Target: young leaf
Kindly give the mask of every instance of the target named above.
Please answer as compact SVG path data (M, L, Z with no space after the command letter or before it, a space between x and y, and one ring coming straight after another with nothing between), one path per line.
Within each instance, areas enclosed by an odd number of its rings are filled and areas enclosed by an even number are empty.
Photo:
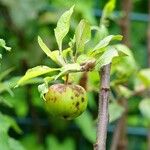
M120 35L110 35L106 37L97 44L94 48L91 53L91 55L95 55L103 51L106 46L108 46L111 41L116 40L122 40L122 36Z
M38 38L38 42L41 48L50 59L51 57L51 61L52 60L56 63L60 65L61 65L61 61L60 63L58 59L59 53L59 51L55 50L57 51L51 51L46 45L43 41L39 35Z
M97 43L101 40L108 36L109 35L107 27L102 24L102 25L99 26L101 27L97 26L93 26L92 25L91 30L95 30L96 32L95 37L94 35L94 39L95 43Z
M60 69L54 68L50 68L46 66L38 66L36 67L35 67L31 69L29 69L26 73L18 82L16 87L17 87L24 84L29 80L38 76L52 72L59 70Z
M51 51L46 45L43 41L39 35L38 37L38 43L43 51L44 51L47 56L51 58Z
M70 22L71 16L73 12L74 6L71 7L71 8L62 15L58 21L57 26L54 30L57 43L60 51L62 50L62 41L64 37L65 37L69 30L70 26Z
M5 41L2 39L0 39L0 47L2 47L8 51L12 50L11 49L10 47L7 47Z
M38 38L38 42L41 48L49 58L57 64L61 66L63 63L63 61L62 63L60 58L59 60L59 51L57 50L51 51L46 45L43 41L39 35ZM64 50L63 50L62 54L63 52L63 57L65 58L68 52L72 51L70 50L72 49L68 48Z
M45 84L47 84L52 81L55 80L56 75L50 77L49 76L45 77L44 80Z
M75 72L79 72L81 70L81 66L77 63L72 63L74 64L68 64L64 65L61 69L61 71L55 78L55 80L59 78L61 76L63 76L69 73Z
M120 56L122 55L123 56L130 56L131 58L132 54L131 51L126 45L122 44L117 44L113 46L116 48L116 51L117 49Z
M66 63L68 62L72 62L70 63L74 62L73 52L71 48L70 47L64 50L63 51L63 57Z
M48 92L48 85L44 83L42 85L41 83L38 87L38 91L40 92L40 95L45 101L44 94Z
M83 54L79 55L79 56L76 61L76 62L80 64L84 63L89 60L93 60L92 59L94 60L94 58L90 57L85 54Z
M110 16L113 11L115 7L116 0L109 0L105 6L103 10L101 19L100 23L103 24L105 24L106 19Z
M108 47L108 51L107 49L103 54L96 62L96 68L95 66L96 70L98 70L105 65L109 64L110 63L111 63L113 58L119 56L118 53L118 52L115 48L111 47Z
M85 20L83 20L85 19L81 20L76 29L75 33L76 47L76 51L78 52L82 52L84 49L85 43L88 42L91 36L91 31L89 23Z

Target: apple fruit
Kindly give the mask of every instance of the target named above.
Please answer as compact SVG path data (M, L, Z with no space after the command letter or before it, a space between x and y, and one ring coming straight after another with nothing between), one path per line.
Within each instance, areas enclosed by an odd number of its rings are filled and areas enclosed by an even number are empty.
M60 117L69 120L73 119L77 117L82 114L85 110L87 106L87 98L85 89L79 85L69 84L54 84L49 87L48 92L44 95L45 99L46 106L49 113L53 116Z

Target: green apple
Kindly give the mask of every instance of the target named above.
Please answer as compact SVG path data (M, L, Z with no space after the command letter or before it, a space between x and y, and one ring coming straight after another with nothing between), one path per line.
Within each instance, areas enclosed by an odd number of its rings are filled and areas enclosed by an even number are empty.
M78 85L68 84L55 84L51 86L50 86L48 91L45 95L45 100L46 106L48 110L49 113L53 116L60 117L69 120L73 119L77 117L82 114L85 110L87 106L87 101L86 92L84 88Z

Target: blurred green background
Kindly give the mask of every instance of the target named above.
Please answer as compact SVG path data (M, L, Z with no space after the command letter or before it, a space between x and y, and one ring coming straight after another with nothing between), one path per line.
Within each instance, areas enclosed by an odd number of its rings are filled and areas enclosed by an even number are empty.
M0 84L0 95L7 101L10 106L0 105L1 112L10 116L15 119L22 131L16 133L11 127L8 132L11 137L17 140L10 140L11 149L7 147L7 139L0 134L0 150L23 150L21 149L30 150L89 150L93 149L93 144L95 140L96 132L96 127L97 105L98 95L97 90L89 90L88 94L89 102L88 108L86 112L78 118L72 121L66 121L50 117L45 110L43 101L40 97L37 87L40 80L35 84L13 89L15 88L9 89L8 85L13 87L15 82L18 78L18 77L23 75L27 69L42 64L54 66L48 59L41 50L37 41L37 36L40 35L48 46L52 49L58 49L54 36L54 29L59 18L63 12L74 4L75 4L75 10L71 22L71 30L63 43L67 43L69 36L72 36L75 29L80 20L83 18L87 19L92 25L98 25L101 12L107 1L105 0L35 0L0 0L0 38L5 39L7 45L12 48L11 52L5 52L5 50L1 49L3 56L1 67L1 73L10 68L13 68L10 74L6 76L3 81L4 85ZM130 16L131 25L130 32L130 37L131 49L134 55L137 65L139 69L144 68L148 66L147 61L148 57L147 52L147 39L148 17L148 0L132 0L132 13ZM138 106L142 96L133 96L128 102L127 132L128 136L128 150L145 150L147 146L147 120L141 116ZM118 0L114 14L110 20L110 24L109 28L110 34L120 34L121 32L118 21L122 16L121 0ZM112 136L116 122L112 122L109 126L108 131L107 147L110 147ZM97 85L97 75L91 74L91 80L89 84ZM3 128L3 119L4 118L0 117L0 128Z

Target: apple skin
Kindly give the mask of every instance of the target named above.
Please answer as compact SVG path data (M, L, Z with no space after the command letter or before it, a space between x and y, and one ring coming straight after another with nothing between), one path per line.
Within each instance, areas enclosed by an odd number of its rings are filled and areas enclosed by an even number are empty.
M78 85L70 84L55 84L51 86L50 86L48 91L45 95L45 101L47 109L50 114L51 115L57 117L63 118L69 120L73 119L77 117L82 114L85 110L87 106L87 99L86 92L84 88Z

